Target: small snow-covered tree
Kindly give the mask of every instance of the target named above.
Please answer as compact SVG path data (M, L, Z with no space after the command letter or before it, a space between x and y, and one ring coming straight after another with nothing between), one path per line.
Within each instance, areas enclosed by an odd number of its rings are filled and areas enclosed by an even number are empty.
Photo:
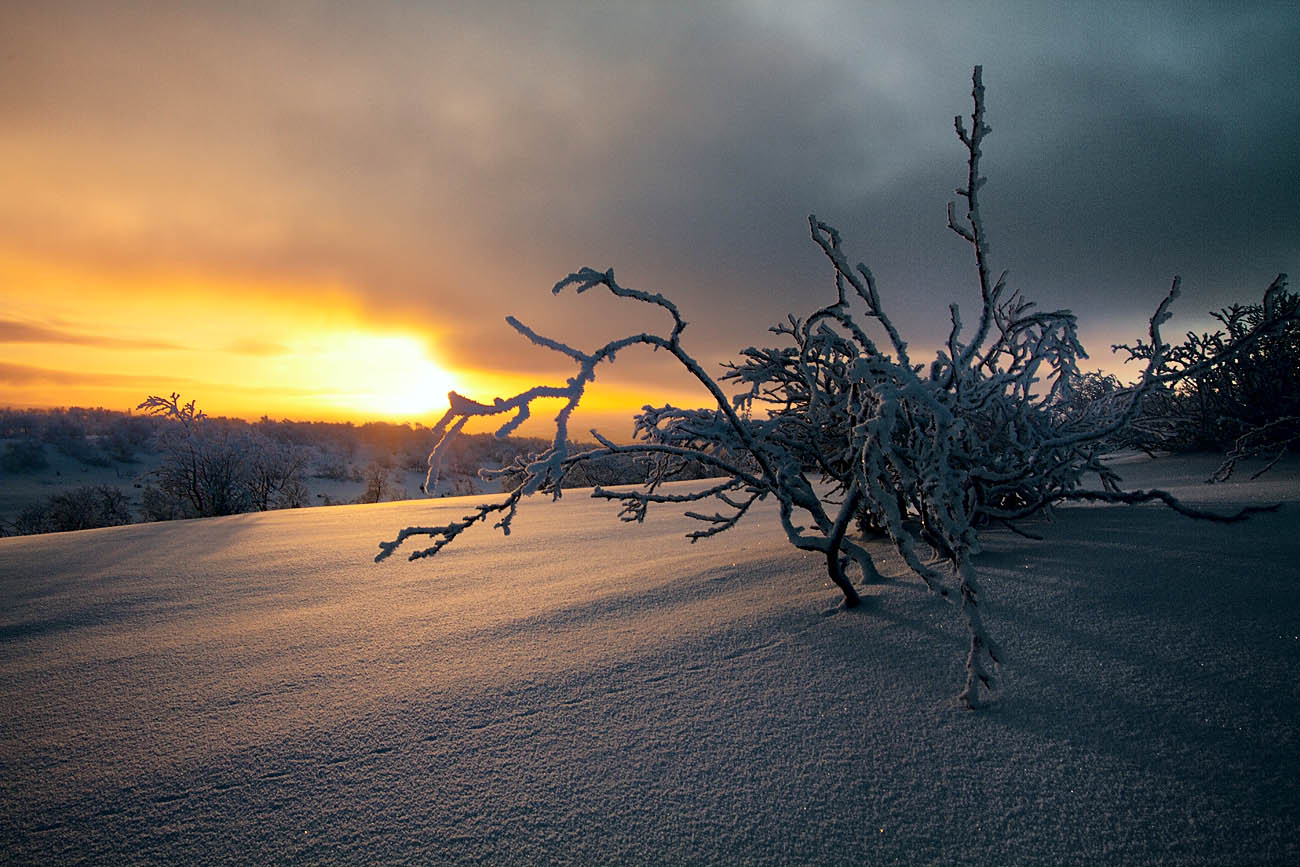
M307 504L308 495L304 479L309 461L309 453L303 447L273 439L255 428L245 435L246 456L244 485L253 508L259 511L284 508L297 508Z
M1281 275L1265 293L1261 318L1248 332L1224 345L1217 358L1170 370L1160 329L1179 290L1178 278L1149 321L1150 358L1139 382L1122 388L1080 373L1075 317L1068 310L1043 311L1007 288L1005 274L994 277L980 205L982 143L988 134L981 69L974 68L971 126L956 117L955 130L968 155L966 181L957 191L963 208L948 204L948 226L972 247L981 301L973 330L967 333L957 305L949 306L951 328L945 344L928 364L913 362L908 346L882 305L873 274L865 264L850 265L837 230L812 215L810 233L831 264L836 292L830 304L771 328L781 346L748 348L715 379L682 345L686 323L675 304L663 296L623 286L607 271L583 268L558 282L552 292L598 290L662 310L671 323L665 332L630 334L586 351L540 335L510 316L506 321L529 341L569 357L578 369L564 385L541 385L485 405L452 392L449 410L432 430L436 443L429 457L430 481L469 418L506 416L497 436L506 436L527 419L537 399L562 399L551 445L484 476L509 480L507 494L446 525L408 527L380 546L379 561L416 536L433 542L409 554L411 559L433 556L471 527L491 519L507 535L521 499L539 492L559 498L566 479L579 467L611 455L636 455L649 462L648 480L632 492L595 488L591 496L620 501L622 521L642 521L652 506L685 504L701 526L687 535L693 542L719 535L739 523L759 500L775 500L783 533L795 547L824 555L829 576L842 592L846 608L861 602L848 570L854 563L866 582L881 579L865 543L847 536L854 519L884 535L914 574L959 609L969 637L962 704L976 707L992 684L1001 653L984 623L974 559L985 527L1009 525L1062 502L1082 500L1121 503L1161 501L1185 515L1219 521L1238 521L1254 509L1224 516L1192 510L1163 491L1124 491L1117 474L1100 459L1137 415L1146 396L1244 352L1298 317ZM568 424L600 365L634 345L665 351L696 379L712 401L706 408L645 407L635 420L635 443L618 445L592 430L599 446L576 452L570 447ZM718 477L687 493L662 487L686 461L698 462ZM741 389L729 398L723 383Z
M305 505L307 497L303 481L308 455L300 448L274 440L239 421L209 418L191 402L180 404L177 392L167 397L152 395L136 407L169 420L156 437L163 459L154 474L158 486L147 491L145 511L153 517L207 517Z
M154 473L161 493L176 504L176 512L185 517L207 517L233 514L249 510L253 503L243 482L247 471L247 453L238 442L238 434L228 425L218 423L196 408L195 401L180 405L178 392L168 397L151 395L136 408L173 420L157 433L157 445L162 454L162 461Z
M356 502L362 503L378 503L391 496L394 491L396 483L391 461L384 461L376 459L371 461L363 471L363 479L367 488Z

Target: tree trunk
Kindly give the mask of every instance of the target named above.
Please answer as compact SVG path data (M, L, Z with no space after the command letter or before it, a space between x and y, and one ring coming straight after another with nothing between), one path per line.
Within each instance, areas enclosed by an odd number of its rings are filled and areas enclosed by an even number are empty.
M840 589L844 595L844 604L846 608L854 608L861 604L861 598L845 574L842 563L842 559L839 555L838 545L827 552L828 570L831 579Z
M849 522L856 510L861 497L858 486L855 481L849 489L828 539L828 546L826 551L828 572L831 579L843 593L845 598L844 604L846 608L854 608L861 604L861 598L846 575L840 549Z

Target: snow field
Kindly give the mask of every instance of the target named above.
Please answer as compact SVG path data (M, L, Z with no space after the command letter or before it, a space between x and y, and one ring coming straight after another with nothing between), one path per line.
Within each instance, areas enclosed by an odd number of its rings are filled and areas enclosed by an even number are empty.
M0 540L0 859L12 863L576 863L1286 864L1300 860L1300 471L1293 462L1256 482L1203 487L1212 459L1125 463L1127 485L1163 484L1195 504L1289 501L1282 511L1231 527L1195 523L1156 506L1063 508L1059 522L1033 524L1043 542L995 532L979 559L989 628L1009 657L997 703L982 712L957 710L965 637L957 613L886 556L879 564L892 581L866 588L863 610L843 611L820 558L790 549L770 508L719 538L690 545L681 536L691 522L661 508L642 527L619 524L615 507L569 492L560 503L526 502L511 537L472 531L431 561L371 563L378 542L404 526L452 519L479 498L321 508Z

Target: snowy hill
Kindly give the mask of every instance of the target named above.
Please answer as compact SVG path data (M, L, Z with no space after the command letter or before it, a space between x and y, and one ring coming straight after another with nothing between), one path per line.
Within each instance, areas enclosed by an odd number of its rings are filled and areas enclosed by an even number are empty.
M1300 468L1293 461L1260 480L1205 487L1211 458L1128 463L1125 481L1138 487L1160 482L1196 504L1288 501L1282 510L1233 527L1192 522L1161 508L1077 507L1033 528L1045 541L994 533L980 560L991 628L1009 657L997 703L979 713L956 710L965 637L956 613L886 557L880 564L896 580L867 588L864 609L844 612L819 560L789 548L770 510L717 539L691 545L681 538L688 522L662 509L642 526L620 525L611 507L573 492L558 503L526 503L511 537L473 532L431 561L371 563L378 544L403 526L455 518L478 498L295 510L0 540L0 860L13 863L956 863L1300 863Z

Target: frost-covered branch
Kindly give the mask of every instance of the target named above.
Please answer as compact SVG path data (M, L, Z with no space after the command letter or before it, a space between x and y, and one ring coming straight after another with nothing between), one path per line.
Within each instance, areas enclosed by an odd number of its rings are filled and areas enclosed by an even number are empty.
M1168 492L1158 489L1151 490L1117 491L1073 490L1065 492L1059 497L1063 500L1097 502L1130 505L1158 501L1182 515L1193 518L1218 523L1236 523L1246 519L1255 514L1273 512L1280 508L1280 504L1273 504L1266 506L1248 506L1227 514L1207 511L1188 506Z

